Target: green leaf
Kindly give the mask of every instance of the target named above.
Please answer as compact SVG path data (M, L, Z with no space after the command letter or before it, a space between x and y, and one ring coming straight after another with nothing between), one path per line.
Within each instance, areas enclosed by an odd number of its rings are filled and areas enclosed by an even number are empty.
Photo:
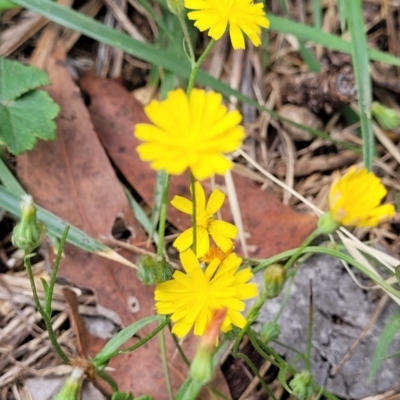
M32 90L44 85L51 84L45 72L37 68L23 65L19 62L8 60L0 57L0 103L4 104L9 101L14 100Z
M147 317L137 321L123 329L117 334L109 340L100 352L94 357L93 363L97 368L101 368L109 361L110 355L114 353L121 346L139 331L140 329L149 324L157 321L161 321L165 319L165 317L158 315L155 315Z
M389 321L383 329L374 352L373 358L370 371L368 378L369 382L373 379L385 357L387 351L395 335L400 329L400 311L398 311Z
M37 214L38 220L42 221L46 226L48 232L58 238L62 237L66 227L70 225L68 240L68 242L86 251L99 254L110 253L114 252L109 247L91 237L79 229L67 223L57 216L37 205ZM0 185L0 207L16 217L21 219L20 197L4 187L3 185Z
M124 187L124 190L132 210L136 218L142 227L154 241L158 245L158 234L154 232L154 227L153 229L152 223L140 205L135 199L126 187Z
M6 188L10 190L13 194L20 196L21 196L26 193L18 181L9 169L3 159L0 156L0 180Z
M7 102L4 104L0 104L0 142L6 145L12 153L17 155L34 147L38 138L45 140L50 140L55 139L56 131L56 125L54 119L58 114L60 110L59 106L55 103L47 93L43 91L32 91L13 101Z
M8 0L0 0L0 11L5 10L6 10L17 7L18 6L14 3Z
M363 159L365 167L369 170L371 170L375 152L374 135L372 128L372 118L371 114L372 98L372 91L371 80L369 72L369 61L366 36L364 30L363 9L361 0L354 0L345 2L345 10L347 22L351 36L352 62L353 61L355 79L357 88L357 93L363 143Z

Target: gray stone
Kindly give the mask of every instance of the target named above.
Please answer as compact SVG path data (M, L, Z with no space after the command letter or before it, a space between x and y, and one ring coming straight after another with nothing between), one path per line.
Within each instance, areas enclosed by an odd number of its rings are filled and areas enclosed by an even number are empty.
M386 359L372 382L367 381L373 355L380 334L384 326L399 308L391 299L375 323L364 337L336 375L332 377L332 372L350 348L370 319L379 301L380 291L361 289L353 280L339 260L327 256L315 255L302 264L291 288L291 295L279 320L281 332L278 340L304 353L306 348L310 290L310 281L312 281L314 306L313 317L314 325L312 343L312 371L318 383L336 395L348 399L358 399L387 391L399 385L400 357L396 358ZM269 300L261 310L256 330L260 330L262 324L272 320L278 311L288 284L287 282L283 292L277 299ZM294 352L276 344L269 344L289 361L293 359L296 366L301 370L304 366ZM400 350L400 335L397 334L388 351L389 356ZM372 283L356 270L354 270L359 281L368 287ZM257 281L261 283L262 273L256 275Z

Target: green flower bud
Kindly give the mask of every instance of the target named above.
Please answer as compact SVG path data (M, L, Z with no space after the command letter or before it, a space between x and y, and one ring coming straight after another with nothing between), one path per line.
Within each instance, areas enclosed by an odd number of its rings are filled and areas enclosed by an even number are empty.
M264 325L262 329L261 336L261 337L264 342L267 343L278 338L281 332L280 329L279 325L275 322L269 322L265 324Z
M304 371L301 373L295 375L293 379L289 383L289 385L293 391L293 393L297 399L309 399L313 393L312 380L312 376L309 371Z
M72 372L70 377L67 378L61 390L54 398L54 400L80 400L80 394L83 380L85 376L85 371L79 367L75 367Z
M22 217L15 227L13 231L12 238L12 243L17 247L26 251L31 251L36 248L41 244L43 228L37 220L36 212L36 208L30 195L23 195L21 202Z
M264 282L265 294L270 298L277 297L280 293L285 282L286 278L286 272L280 264L271 264L264 272Z
M375 117L382 128L389 130L395 129L396 127L400 125L400 117L397 111L391 108L385 106L378 102L373 102L371 109L372 115Z
M149 255L145 255L141 257L139 265L138 276L139 280L144 284L149 285L156 285L165 281L171 279L173 273L173 269L171 265L167 262L164 256L159 255L153 256Z
M318 219L318 228L321 234L329 234L334 232L341 226L338 222L333 219L332 214L328 211Z
M167 4L169 9L171 12L172 13L176 15L182 15L184 8L184 0L167 0Z
M112 395L112 396L111 400L133 400L134 398L134 397L131 393L115 392ZM142 400L142 397L146 398L148 396L142 396L140 397Z
M196 353L195 357L191 365L190 370L190 377L195 381L200 383L204 385L210 381L213 377L214 371L212 361L214 351L212 349L204 348L199 346Z

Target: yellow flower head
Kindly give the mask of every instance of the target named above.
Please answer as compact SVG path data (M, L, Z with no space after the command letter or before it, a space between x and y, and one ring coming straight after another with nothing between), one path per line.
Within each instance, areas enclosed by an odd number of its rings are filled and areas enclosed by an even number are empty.
M177 271L173 274L173 279L157 285L155 292L156 308L159 314L171 314L171 320L175 323L171 331L179 337L184 337L194 326L194 334L199 336L203 335L216 310L226 310L226 315L221 326L221 331L226 332L232 329L232 324L242 329L245 325L246 321L241 312L246 308L243 300L255 297L258 293L256 284L247 282L254 276L249 268L239 269L242 259L232 252L222 263L218 258L209 264L203 271L195 254L190 249L180 254L180 259L185 272Z
M188 19L196 21L195 26L201 31L209 30L208 35L216 40L221 38L229 23L229 31L232 45L235 50L245 48L245 42L243 33L246 34L251 41L256 47L261 44L260 36L262 31L260 27L269 28L269 21L266 17L263 9L264 5L261 3L253 3L253 0L185 0L185 7L189 9L196 10L188 13Z
M213 246L212 245L205 255L201 257L200 256L199 261L208 264L216 258L222 261L232 253L233 249L233 247L231 247L228 251L224 252L220 248Z
M389 220L395 215L395 209L393 205L387 204L380 206L382 199L386 196L387 192L380 179L366 169L353 166L349 170L345 175L334 182L329 193L329 201L330 213L333 219L339 224L345 226L372 227Z
M233 166L232 162L225 157L223 153L229 153L239 148L245 135L244 128L238 124L243 120L238 110L229 112L226 106L222 105L222 96L214 92L208 92L198 89L193 89L188 97L182 89L169 92L167 99L163 101L153 100L149 105L145 107L145 111L152 124L142 123L136 125L135 134L137 138L145 142L138 146L137 150L142 161L151 161L151 167L156 170L165 170L168 174L181 175L188 167L195 177L200 180L208 178L215 174L223 175Z
M210 250L209 233L214 241L223 252L227 252L232 249L233 245L232 239L236 237L238 230L234 225L224 221L214 219L214 215L222 206L225 199L225 194L216 188L211 194L207 204L204 190L200 183L196 181L195 186L196 216L196 253L197 257L202 257ZM179 235L172 245L180 252L187 250L193 243L193 226ZM176 196L171 200L171 204L177 209L187 214L192 215L193 209L193 202L180 196Z

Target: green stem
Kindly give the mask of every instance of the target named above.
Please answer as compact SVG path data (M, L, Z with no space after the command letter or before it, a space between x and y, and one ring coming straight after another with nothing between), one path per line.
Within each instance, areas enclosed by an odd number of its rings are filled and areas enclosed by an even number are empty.
M171 332L172 330L172 326L170 322L168 326L175 345L182 359L187 366L190 367L190 362L186 355L185 354L181 346L177 337Z
M188 30L184 19L182 14L178 12L177 16L179 21L181 25L185 40L187 44L189 52L189 57L191 65L191 70L192 68L192 71L195 66L196 62L195 61L195 56L192 44Z
M309 311L308 323L307 342L306 352L305 363L305 369L311 373L311 352L312 346L313 324L313 297L312 288L312 284L310 281L310 290Z
M238 352L237 357L243 359L257 377L258 378L261 385L268 395L270 397L274 400L277 400L273 392L272 391L265 382L265 381L261 375L260 375L258 370L248 356L243 353L239 353Z
M170 183L170 175L167 175L165 181L165 185L163 189L162 204L160 210L159 226L158 233L158 237L157 254L162 255L164 251L164 240L165 234L166 220L168 204L168 198Z
M54 349L61 359L67 364L69 364L70 360L61 348L58 342L51 323L50 315L46 314L46 313L41 304L38 296L35 283L31 265L30 260L31 255L27 252L25 252L24 263L25 267L27 271L35 303L37 309L41 315L45 323L46 328L51 343Z
M196 255L197 255L197 213L196 194L195 185L196 181L194 176L193 175L191 171L190 174L191 180L192 198L192 202L193 208L192 215L193 235L193 250Z
M237 338L236 338L234 346L232 350L233 355L236 356L238 353L239 346L245 335L253 322L255 321L262 306L267 299L267 296L263 293L252 306L249 311L247 315L246 323L244 327L240 332Z
M273 320L274 323L277 323L286 305L289 298L290 298L291 290L292 285L293 285L295 274L297 271L296 269L293 274L288 277L287 282L290 278L290 282L286 285L286 290L282 301L280 305L280 308Z
M169 370L167 356L165 338L164 334L164 330L159 331L159 341L161 353L163 368L165 379L167 390L168 396L170 400L174 400L174 396L172 388Z
M170 317L166 317L164 322L163 322L156 328L151 332L143 338L133 345L123 349L114 351L103 358L97 360L96 364L99 365L107 364L111 358L127 353L131 352L135 350L140 347L151 339L159 333L164 327L168 325L170 321Z
M54 288L56 281L59 266L67 238L69 230L69 226L66 226L60 241L56 258L53 267L51 274L47 293L45 293L45 298L44 311L50 318L52 310L52 300Z
M198 70L210 52L213 47L215 43L215 39L211 39L205 50L199 58L193 66L192 64L192 68L191 72L187 89L187 94L189 95L194 86L194 85Z
M286 272L294 263L301 254L306 247L317 238L320 234L320 232L318 228L317 228L308 236L297 250L292 255L283 267Z

